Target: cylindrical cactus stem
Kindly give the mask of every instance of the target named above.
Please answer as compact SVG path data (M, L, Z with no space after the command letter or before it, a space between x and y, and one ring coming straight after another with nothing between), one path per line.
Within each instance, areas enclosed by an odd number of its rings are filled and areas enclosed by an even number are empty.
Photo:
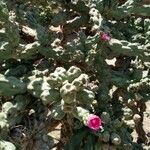
M127 143L123 144L123 150L133 150L133 147L131 143Z
M133 99L128 99L128 105L132 107L133 106L136 104L135 100Z
M15 145L10 142L2 140L0 140L0 149L3 150L16 150L16 149Z
M121 128L124 122L122 120L116 119L113 121L113 127L117 129L117 128Z
M92 29L92 31L98 30L100 27L102 23L102 19L103 20L101 15L97 9L93 8L91 8L89 12L90 19L90 23L92 23L93 24Z
M13 109L14 107L13 103L9 102L7 102L3 104L2 107L2 112L3 112L6 114L14 112L11 110L15 110Z
M108 143L110 139L110 135L109 131L104 131L102 134L102 141L107 143L107 141Z
M58 90L54 89L49 89L51 90L45 90L41 93L40 98L41 98L44 105L50 104L56 101L62 100L61 99L60 94Z
M72 84L76 86L77 90L81 90L83 87L87 87L89 82L89 78L87 74L81 74L79 77L73 80Z
M86 89L82 89L84 90L80 90L77 94L77 100L82 103L85 104L89 105L93 103L92 102L95 100L95 96L94 92L91 91Z
M18 111L24 110L29 103L30 102L30 98L28 96L22 95L17 95L14 100L15 103L14 106Z
M129 120L132 119L133 113L133 112L130 108L126 107L124 109L123 107L124 114L124 118L125 120Z
M139 123L141 120L141 116L139 114L135 114L133 117L133 119L135 123Z
M26 92L26 84L21 81L20 80L16 78L11 76L9 77L5 77L4 75L0 74L0 95L3 96L11 96L17 94L21 94Z
M57 88L61 87L61 86L63 82L61 77L55 72L53 73L51 73L47 79L46 79L49 85L53 88Z
M71 104L75 102L76 101L76 97L77 89L76 88L73 84L67 83L65 84L64 84L60 90L60 92L61 96L64 101L64 103Z
M110 145L108 144L104 144L106 143L102 144L102 150L109 150Z
M87 125L87 120L90 114L89 110L87 110L81 107L76 107L72 113L74 117L78 119L82 122L85 124L83 125Z
M28 84L27 88L29 93L30 93L34 96L38 98L40 98L41 93L45 90L49 90L50 88L49 84L46 82L46 80L40 77L39 78L35 78Z
M108 112L102 112L101 117L104 123L106 123L106 124L110 122L111 120L110 116Z
M71 66L67 72L68 81L70 82L74 80L74 79L79 77L80 76L82 72L81 69L75 66Z
M0 123L1 135L3 130L4 134L7 130L8 132L9 125L7 120L7 116L6 113L2 112L0 112Z
M64 102L63 98L61 101L62 110L66 113L72 113L72 112L74 109L76 105L75 102L69 103L69 104Z
M65 114L62 109L62 105L61 102L56 102L58 103L55 103L51 110L51 116L56 120L61 120L65 115Z
M61 76L62 81L66 80L66 76L67 78L66 73L67 72L65 68L61 67L57 67L54 72L54 75L56 73L60 78Z
M117 150L117 146L114 145L110 145L109 150Z
M121 139L119 135L115 133L111 133L111 137L109 138L111 138L111 142L115 145L117 145L121 144Z

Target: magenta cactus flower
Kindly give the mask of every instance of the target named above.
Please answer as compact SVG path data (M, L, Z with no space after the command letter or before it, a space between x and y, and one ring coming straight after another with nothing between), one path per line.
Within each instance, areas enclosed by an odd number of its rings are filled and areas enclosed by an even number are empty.
M95 130L96 131L102 128L102 122L100 118L96 115L90 114L87 120L87 126L91 129Z
M108 34L104 33L103 32L100 36L101 40L106 42L110 40L110 36Z

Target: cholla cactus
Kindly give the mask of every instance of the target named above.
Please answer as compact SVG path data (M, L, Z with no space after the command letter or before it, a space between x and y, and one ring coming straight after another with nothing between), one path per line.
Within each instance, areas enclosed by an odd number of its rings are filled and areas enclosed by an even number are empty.
M143 143L146 145L148 142L143 126L143 114L146 109L145 102L150 99L150 43L150 20L149 22L150 7L148 1L130 0L48 0L43 1L15 0L0 0L0 99L1 103L0 108L0 149L36 149L43 150L51 149L47 135L51 131L59 124L61 124L61 138L62 148L57 148L69 150L74 148L83 149L118 150L128 150L140 149L137 144L133 144L132 139L131 132L135 129L138 134L138 143ZM36 143L41 143L40 146Z

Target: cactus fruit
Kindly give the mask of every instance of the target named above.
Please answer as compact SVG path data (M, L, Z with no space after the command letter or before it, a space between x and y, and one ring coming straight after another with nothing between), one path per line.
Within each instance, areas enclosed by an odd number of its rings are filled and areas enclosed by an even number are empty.
M100 118L98 116L91 114L90 113L88 110L84 109L81 107L76 107L78 108L71 113L75 116L74 117L78 119L82 122L83 122L83 124L87 126L91 129L97 131L100 129L102 129L102 125L101 122L102 122Z

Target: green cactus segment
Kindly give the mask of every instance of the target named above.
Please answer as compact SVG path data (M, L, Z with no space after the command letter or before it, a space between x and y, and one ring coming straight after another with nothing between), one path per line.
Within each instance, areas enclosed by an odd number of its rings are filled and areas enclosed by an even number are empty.
M142 90L146 92L149 92L150 90L150 79L148 78L143 78L143 80L142 78L140 82L133 83L128 86L128 91L131 92L135 92L142 91Z
M124 117L126 120L130 120L132 117L133 113L131 109L126 107L124 108L123 109L124 113Z
M63 85L62 84L66 79L66 69L65 69L61 67L57 67L53 73L51 73L47 79L47 81L51 87L56 88L58 88Z
M47 48L43 47L39 47L38 50L40 54L48 58L57 58L57 56L60 52L61 54L61 50L57 48L50 48L52 47L48 48L50 47Z
M52 87L57 88L58 88L62 85L62 81L63 82L61 77L56 73L51 73L47 79L48 84Z
M11 45L10 47L9 42L3 41L1 41L0 44L0 60L2 60L6 59L11 58L12 54L15 50L11 48Z
M73 66L69 68L68 71L62 67L57 67L54 72L50 73L45 79L45 77L43 78L41 77L35 78L35 76L30 77L31 83L30 81L27 87L28 92L32 94L34 96L41 99L44 105L52 103L56 101L60 101L62 98L63 104L62 106L64 111L71 110L69 111L73 110L77 102L76 101L76 100L83 104L89 105L91 103L95 100L95 94L89 89L90 90L86 89L89 88L89 78L87 74L82 74L81 69L77 67Z
M15 107L16 106L11 103L11 102L7 102L3 104L2 108L2 112L4 112L7 116L7 121L10 127L11 126L12 126L20 122L22 118L22 115L19 115L17 114L18 112L17 108ZM15 120L14 118L15 116Z
M0 129L0 134L1 140L3 137L3 140L7 138L9 133L9 127L10 127L7 116L4 112L0 112L0 127L1 131ZM0 144L0 146L1 146L1 145Z
M16 150L16 149L15 145L10 142L1 140L0 143L0 149L3 150Z
M81 74L80 76L72 81L72 84L76 86L77 90L78 91L82 90L84 87L88 86L89 82L89 78L87 74Z
M74 108L75 108L76 102L76 96L77 92L76 88L73 84L67 83L65 83L60 90L60 92L62 99L62 105L63 111L67 113L71 113Z
M85 89L82 90L77 93L77 99L78 101L84 103L82 104L87 104L87 105L92 103L95 99L95 95L92 91Z
M111 118L108 112L102 112L101 116L101 120L102 119L104 123L109 124L111 120Z
M33 42L35 43L25 44L21 44L17 47L16 52L12 57L14 58L21 59L30 59L35 57L38 52L39 46L40 44L37 42Z
M66 113L72 113L73 110L76 106L76 104L74 103L69 104L64 102L63 98L61 102L62 106L62 110Z
M67 72L65 68L61 67L57 67L54 72L55 73L60 77L62 78L62 81L66 80L66 76L67 78L66 73Z
M8 41L12 48L14 48L18 46L20 42L20 38L18 26L14 23L12 22L7 22L5 26L5 30L6 40Z
M45 90L49 90L50 88L49 84L42 78L37 78L33 79L28 85L27 88L28 92L32 94L34 96L38 98L39 98L43 91Z
M105 12L108 16L112 16L111 17L116 19L117 20L118 20L122 19L133 14L135 15L138 14L139 16L143 16L148 17L150 12L149 8L150 6L148 5L144 5L140 4L140 2L132 0L127 0L123 5L119 6L118 5L118 1L114 1L114 3L104 2L103 0L97 1L93 0L91 1L95 4L92 6L94 6L101 12Z
M62 11L60 12L55 16L54 17L52 20L52 25L57 26L62 24L67 20L68 20L70 15L68 11Z
M5 131L6 130L7 132L9 125L7 121L7 116L4 112L0 112L0 128Z
M103 20L102 17L97 9L93 8L91 8L89 12L90 18L90 22L93 23L92 30L94 30L92 31L97 30L101 27L102 21Z
M9 16L9 10L8 12L7 6L4 0L1 0L0 3L0 20L5 22L6 21L8 20Z
M108 46L109 46L109 47L114 53L126 55L135 56L142 54L142 47L137 43L130 43L126 41L123 41L115 39L111 39Z
M74 111L72 113L74 117L80 120L83 124L87 126L87 120L90 114L91 113L87 110L81 107L76 107L76 109L74 109Z
M14 99L14 106L17 111L19 111L24 110L27 106L29 104L30 100L27 96L21 95L17 95Z
M65 103L70 104L75 102L76 100L76 95L77 91L76 93L76 87L73 85L69 83L65 83L67 84L64 84L62 88L60 90L61 97L62 97Z
M13 114L15 110L14 106L11 102L8 102L4 103L2 107L2 111L8 115L9 114L13 115L11 114Z
M11 76L20 77L24 75L27 71L27 67L24 65L21 65L17 66L14 68L7 69L4 75L8 77Z
M123 150L129 149L127 150L133 150L133 147L131 143L125 143L127 144L123 144Z
M102 134L102 141L108 143L110 140L110 133L108 131L104 131Z
M61 99L59 91L58 91L54 89L49 89L51 90L45 90L41 93L40 97L44 105L46 105L52 103L56 101L60 101Z
M3 96L10 96L18 94L21 94L26 92L26 84L22 82L18 79L14 77L5 77L4 75L0 74L0 95Z
M57 104L56 102L52 108L51 113L51 115L52 117L57 120L61 120L65 115L65 114L62 108L62 103L61 102L57 102Z
M68 81L70 82L74 80L76 78L80 76L82 72L81 73L81 69L75 66L72 66L72 68L71 66L67 72Z
M118 145L121 144L121 139L119 135L115 133L111 133L111 141L114 145Z
M117 119L113 121L113 124L114 128L118 129L122 127L124 123L125 122L121 120L121 121L118 119Z

